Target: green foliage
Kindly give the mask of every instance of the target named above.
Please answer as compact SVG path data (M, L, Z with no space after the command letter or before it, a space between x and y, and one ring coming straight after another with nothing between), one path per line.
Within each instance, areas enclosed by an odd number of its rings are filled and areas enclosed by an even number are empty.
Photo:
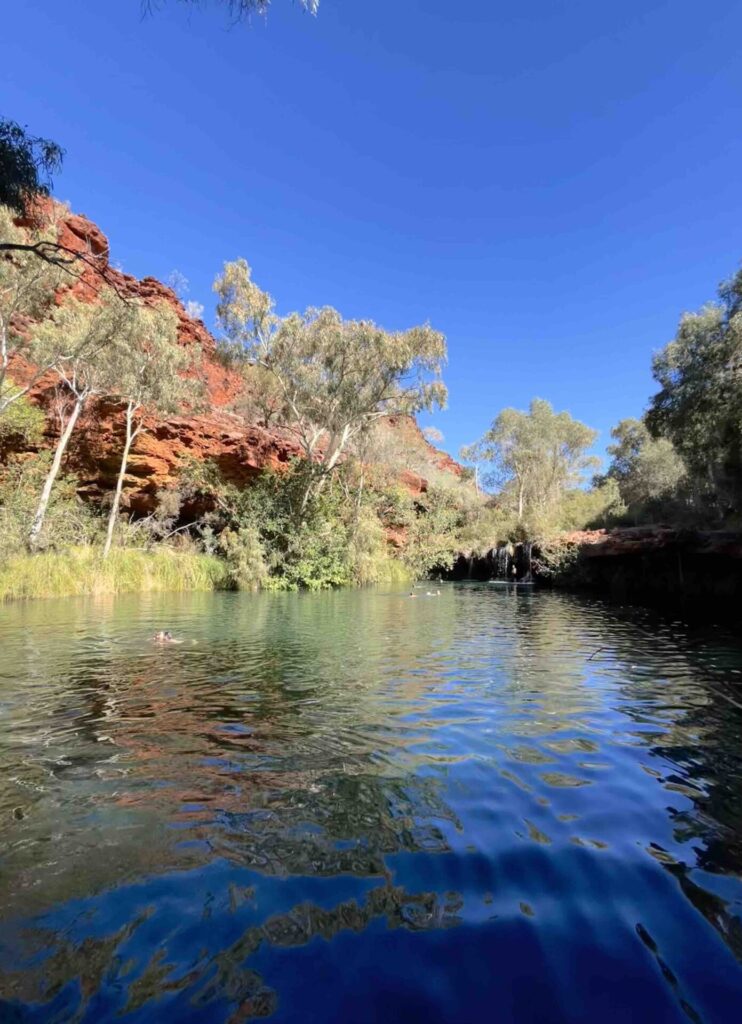
M19 248L11 252L0 253L0 416L25 394L40 376L53 365L57 353L52 354L49 361L39 361L40 353L33 351L32 339L22 325L28 320L38 319L48 310L56 290L63 281L63 269L40 259L37 254L27 249ZM53 221L47 225L22 230L15 226L13 212L9 207L0 205L0 244L11 246L35 245L56 240L56 225ZM8 374L12 360L19 357L37 364L36 372L30 374L24 385L9 387Z
M296 461L284 473L264 472L243 490L223 481L215 465L184 462L181 476L184 487L213 509L204 518L204 527L217 538L218 547L228 561L230 577L234 586L244 588L259 586L270 589L321 589L351 582L347 509L339 488L329 487L307 506L303 506L308 468L303 461Z
M496 417L489 431L476 443L463 450L462 455L467 461L489 465L488 484L499 488L498 502L515 515L518 526L524 535L532 537L547 535L557 526L564 493L579 484L585 471L596 463L595 459L586 455L586 450L594 441L597 435L595 431L573 418L566 412L556 413L548 402L534 398L527 412L506 408Z
M116 394L120 376L124 369L122 365L122 351L135 340L143 311L140 303L124 301L110 288L103 288L93 303L68 293L31 331L28 357L33 363L53 368L64 385L73 397L101 394Z
M280 425L283 415L284 403L280 386L274 375L264 367L258 364L232 360L231 368L241 370L244 382L242 392L233 404L234 411L245 418L248 423L258 423L265 426ZM221 348L217 351L224 353L225 349Z
M380 491L363 484L363 477L347 467L301 511L307 471L304 461L295 461L286 473L264 473L242 490L221 481L216 467L192 463L184 465L183 486L212 506L199 531L227 560L230 579L234 587L289 590L304 589L316 590L353 584L362 585L423 575L439 565L450 564L456 547L455 529L462 512L447 492L427 494L415 500L397 485ZM386 535L386 527L401 529L407 540L404 555L394 556Z
M682 316L675 339L654 358L653 371L661 390L652 398L647 416L647 425L653 436L667 438L685 462L694 489L719 515L729 515L742 507L742 270L720 288L718 301L695 313Z
M556 585L566 586L579 584L581 576L581 568L580 549L579 545L567 542L561 538L554 537L540 545L532 560L532 571L541 579Z
M18 399L9 405L0 417L0 456L15 449L33 447L39 444L43 435L45 424L45 417L41 409L31 403L25 395L21 395ZM14 391L15 385L7 378L4 384L0 384L0 406L2 402L3 390Z
M409 576L402 563L391 556L383 525L373 508L365 502L358 510L356 517L349 532L348 553L350 575L353 582L360 585L365 585L404 580Z
M244 526L236 529L226 527L219 535L218 546L226 562L226 573L232 588L240 590L248 590L257 589L266 583L268 575L264 552L259 533L253 526Z
M77 546L60 552L51 551L31 555L25 552L10 555L0 561L0 600L65 596L115 594L130 592L203 590L222 589L228 585L224 563L219 559L201 554L179 552L163 547L153 552L131 549L114 548L108 560L102 560L99 547Z
M60 169L64 154L62 148L53 141L28 134L28 130L12 120L0 117L0 202L17 214L24 213L29 202L37 195L49 195L51 184L51 175Z
M517 539L519 535L517 520L510 510L499 505L495 500L486 504L471 505L462 514L462 522L457 531L457 550L472 555L483 555L503 541Z
M459 544L459 530L463 523L462 509L450 492L431 488L427 493L416 499L416 513L409 526L407 540L403 553L403 560L413 578L423 578L436 569L448 569L452 567Z
M329 487L302 509L308 471L306 464L297 462L284 474L265 473L239 496L238 519L241 528L250 527L259 538L266 557L268 573L263 585L277 589L320 589L352 583L348 546L349 530L340 488Z
M668 438L653 439L644 421L628 419L622 421L610 432L615 443L607 448L612 460L607 473L603 479L605 483L612 481L617 485L625 512L630 520L636 523L664 518L668 514L674 519L681 513L686 483L686 470L682 460Z
M199 393L198 381L185 375L197 369L192 352L177 345L178 321L177 315L166 303L160 302L151 306L130 300L123 305L115 300L115 310L106 313L115 317L115 330L109 332L99 349L101 361L105 361L108 379L107 394L126 403L131 402L135 410L145 409L162 414L171 414L180 411L184 402L195 401Z
M307 488L302 500L306 503L315 486L320 490L353 439L364 433L376 419L395 413L409 413L445 404L446 390L439 374L446 355L445 337L426 324L400 332L387 332L370 321L344 321L336 310L326 307L278 317L273 298L254 283L246 260L227 263L213 286L219 297L217 313L227 347L248 363L259 365L275 379L276 416L296 434L308 463Z
M144 427L144 412L156 412L162 415L178 412L186 401L193 403L202 390L197 380L189 374L195 369L194 353L177 345L178 321L176 314L163 302L150 307L140 303L127 304L127 318L119 332L112 336L96 358L107 365L110 382L107 393L125 402L125 436L119 472L110 512L104 554L108 555L112 543L131 446Z
M0 465L0 535L2 539L2 558L24 549L37 504L39 493L49 469L52 454L46 451L36 455L11 457L5 465ZM59 549L75 545L91 544L100 536L102 522L91 507L81 503L76 492L77 481L70 476L60 475L49 503L42 533L39 539L39 547Z
M589 489L575 489L565 492L560 507L558 525L559 529L568 531L592 528L604 528L614 524L626 511L626 507L621 497L619 486L615 480L609 478L598 482Z

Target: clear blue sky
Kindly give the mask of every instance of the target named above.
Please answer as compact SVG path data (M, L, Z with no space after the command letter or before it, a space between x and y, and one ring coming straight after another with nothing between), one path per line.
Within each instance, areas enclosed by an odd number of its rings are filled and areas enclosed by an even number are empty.
M191 281L191 297L213 308L210 285L222 262L243 254L283 310L331 303L349 317L369 317L392 329L428 319L449 337L449 410L426 420L442 428L450 451L480 435L500 408L543 397L602 431L598 451L618 418L640 414L652 389L650 355L672 337L681 310L699 307L741 260L740 203L742 172L742 4L737 0L633 0L612 4L586 0L534 0L526 5L484 0L323 0L316 20L286 0L275 0L268 20L229 29L224 10L187 11L172 0L156 16L141 20L139 0L25 0L4 6L0 111L63 143L68 153L56 193L99 223L111 239L114 257L130 273L166 277L175 267Z

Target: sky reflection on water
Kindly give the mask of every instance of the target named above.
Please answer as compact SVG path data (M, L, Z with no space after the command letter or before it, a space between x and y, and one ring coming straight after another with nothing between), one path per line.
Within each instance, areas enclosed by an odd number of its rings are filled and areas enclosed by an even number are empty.
M742 649L728 636L564 595L453 584L439 598L410 601L402 591L351 591L319 595L175 595L18 605L4 608L0 622L0 843L0 1019L18 1022L178 1021L423 1021L605 1022L626 1020L732 1022L742 1019ZM163 626L187 641L176 647L159 648L147 639Z

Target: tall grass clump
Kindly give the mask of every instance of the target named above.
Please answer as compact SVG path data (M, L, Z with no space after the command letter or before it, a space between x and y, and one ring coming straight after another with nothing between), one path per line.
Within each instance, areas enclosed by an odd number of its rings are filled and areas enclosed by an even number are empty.
M79 546L61 552L49 551L35 554L17 553L0 562L0 600L139 592L212 590L229 586L225 563L214 556L165 548L151 551L121 548L113 549L107 559L102 559L100 548Z

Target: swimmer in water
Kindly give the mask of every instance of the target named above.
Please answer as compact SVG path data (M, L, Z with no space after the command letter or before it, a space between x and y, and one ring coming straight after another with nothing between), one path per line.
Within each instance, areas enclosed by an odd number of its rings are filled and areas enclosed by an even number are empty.
M177 643L182 642L175 639L169 630L161 630L156 633L153 638L154 641L164 643Z

